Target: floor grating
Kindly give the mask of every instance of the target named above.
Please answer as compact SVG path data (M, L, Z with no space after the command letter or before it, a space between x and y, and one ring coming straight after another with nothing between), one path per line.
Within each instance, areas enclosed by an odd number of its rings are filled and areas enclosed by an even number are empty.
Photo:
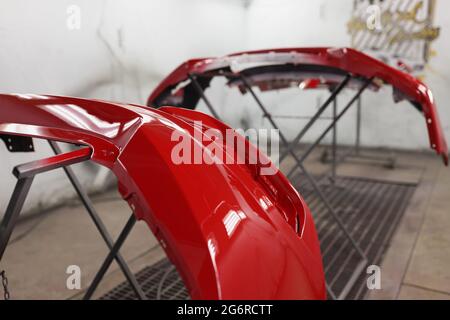
M167 260L167 259L163 259L151 266L148 266L135 274L136 278L148 298L152 300L173 300L171 299L184 300L189 299L189 294L181 278L173 265ZM100 300L135 300L137 298L129 283L125 281L101 297Z
M353 177L338 177L333 184L328 177L324 177L319 182L320 187L353 238L368 258L370 265L380 263L395 230L416 187L415 184L400 183ZM320 241L327 284L336 295L348 299L363 299L367 291L366 281L368 276L364 268L352 287L346 287L352 277L355 276L354 271L362 260L356 251L323 204L318 198L309 184L305 182L303 176L298 176L293 180L295 186L304 197L310 208L313 215Z
M415 189L416 185L361 178L347 177L337 177L334 183L326 176L318 181L322 190L352 236L367 256L370 264L379 264L389 244L390 239L396 228ZM363 299L367 292L365 268L359 276L354 272L361 260L354 248L328 212L322 202L318 199L310 185L300 175L291 180L306 200L313 214L321 245L327 284L336 295L350 299ZM166 258L159 262L140 271L136 275L138 281L149 299L189 299L189 295L177 271ZM109 300L128 299L137 299L128 283L124 282L100 298ZM349 282L352 277L357 280L349 287Z

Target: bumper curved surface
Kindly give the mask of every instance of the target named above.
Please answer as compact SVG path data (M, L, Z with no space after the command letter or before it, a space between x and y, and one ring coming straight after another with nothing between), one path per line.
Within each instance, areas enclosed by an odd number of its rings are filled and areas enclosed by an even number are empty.
M153 91L150 95L147 102L148 106L161 106L167 98L172 96L183 101L182 107L194 108L199 99L198 95L188 84L181 88L177 87L188 80L190 74L205 74L218 71L230 71L236 75L260 67L262 70L260 75L265 75L267 83L279 76L272 72L271 66L285 66L285 74L292 74L297 68L306 69L313 67L315 73L319 73L321 78L329 76L328 72L344 74L349 74L358 79L377 79L379 83L388 84L403 98L411 102L424 116L431 148L444 159L444 164L448 165L448 148L439 118L437 108L431 90L422 82L411 75L390 66L359 51L349 48L317 47L319 48L278 48L253 51L241 52L221 57L188 60L179 66L162 81ZM205 80L202 86L207 87L210 80ZM272 89L278 89L275 85Z
M66 97L27 95L0 95L0 133L48 139L89 146L92 150L91 160L110 168L118 178L120 194L130 205L138 219L145 221L162 245L168 256L176 266L194 299L325 299L326 293L319 244L309 209L295 190L277 169L272 176L260 176L260 164L174 164L172 154L176 141L171 140L175 131L203 151L212 143L229 155L233 152L218 142L212 142L205 130L211 128L221 131L229 129L217 120L197 112L174 108L149 109L145 107ZM250 148L256 148L246 142Z

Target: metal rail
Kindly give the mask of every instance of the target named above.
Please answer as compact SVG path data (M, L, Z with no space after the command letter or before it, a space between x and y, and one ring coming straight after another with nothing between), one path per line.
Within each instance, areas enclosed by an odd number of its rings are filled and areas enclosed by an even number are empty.
M8 243L26 199L35 176L39 174L62 168L75 190L82 203L109 249L109 253L102 266L96 275L84 298L91 298L95 290L112 261L115 259L136 295L140 299L146 299L146 296L124 259L120 254L119 250L134 225L136 221L133 213L115 244L100 218L86 192L71 168L70 165L90 160L92 151L89 147L65 153L63 154L57 142L48 140L49 143L55 155L55 156L40 160L30 162L14 167L13 174L18 180L8 204L6 211L0 226L0 262L2 259Z

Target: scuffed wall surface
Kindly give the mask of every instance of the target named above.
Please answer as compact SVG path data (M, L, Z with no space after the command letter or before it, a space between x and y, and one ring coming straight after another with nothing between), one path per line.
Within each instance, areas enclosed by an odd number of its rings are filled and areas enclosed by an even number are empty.
M248 8L247 17L246 49L254 49L278 47L313 46L350 46L350 37L347 33L347 23L351 16L353 0L318 0L314 1L300 0L253 0ZM393 102L391 88L386 88L377 94L369 92L363 98L362 141L364 145L373 147L382 146L395 148L429 150L429 143L424 119L407 101L397 104ZM441 27L441 36L431 45L437 54L426 69L424 81L430 86L434 93L443 127L448 141L450 141L450 110L447 105L450 98L450 41L450 21L447 17L450 7L450 1L438 0L435 24ZM274 115L290 116L297 115L312 115L320 104L327 98L328 94L324 92L318 94L296 90L289 90L278 93L263 93L261 97ZM233 124L244 123L249 126L257 126L271 127L253 101L247 97L242 99L234 92L228 91L220 98L222 115ZM355 109L351 109L339 124L339 142L350 145L355 139ZM293 138L306 120L292 119L276 119L289 138ZM311 131L304 141L311 141L324 127L327 122L320 122ZM340 96L339 103L342 107L351 96L351 91ZM232 113L229 108L238 105L237 114ZM331 141L328 136L325 142Z
M40 1L12 1L0 0L0 92L55 94L138 103L144 103L151 89L170 71L178 64L192 56L221 55L240 49L243 45L243 33L245 8L241 0L227 1L213 0L91 1L44 0ZM24 210L43 209L75 194L62 172L57 171L37 176ZM10 154L0 142L1 163L0 176L2 190L0 194L0 216L4 211L16 181L11 172L14 165L52 155L46 141L35 141L37 152L29 154ZM89 164L76 165L82 183L90 189L101 189L103 184L93 185L100 168ZM68 19L72 17L73 12L67 9L76 4L80 11L80 29L68 29Z

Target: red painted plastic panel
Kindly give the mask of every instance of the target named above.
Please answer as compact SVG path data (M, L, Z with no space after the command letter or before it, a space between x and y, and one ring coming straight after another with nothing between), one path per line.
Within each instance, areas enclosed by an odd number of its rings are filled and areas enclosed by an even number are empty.
M223 68L232 67L236 62L243 63L269 65L287 64L292 65L315 65L340 69L355 76L366 78L376 78L391 85L409 100L421 106L426 122L431 148L443 157L445 164L448 165L448 149L447 145L431 90L421 81L408 74L387 65L380 61L353 49L345 48L284 48L242 52L219 58L210 58L190 60L182 64L164 79L150 95L147 103L149 107L167 89L188 79L190 73L199 74Z
M215 119L197 112L174 108L165 108L154 110L144 107L65 97L30 95L0 95L0 133L29 136L87 145L92 149L91 159L111 169L118 178L120 193L133 209L138 219L144 220L162 244L168 256L177 267L194 299L325 299L326 293L319 244L309 209L303 200L280 172L265 179L258 175L258 165L234 164L223 164L175 165L171 158L171 153L176 142L170 140L173 132L178 131L204 150L205 128L227 129L225 125ZM297 231L285 217L297 217L301 227ZM193 121L202 121L204 128L193 125Z

